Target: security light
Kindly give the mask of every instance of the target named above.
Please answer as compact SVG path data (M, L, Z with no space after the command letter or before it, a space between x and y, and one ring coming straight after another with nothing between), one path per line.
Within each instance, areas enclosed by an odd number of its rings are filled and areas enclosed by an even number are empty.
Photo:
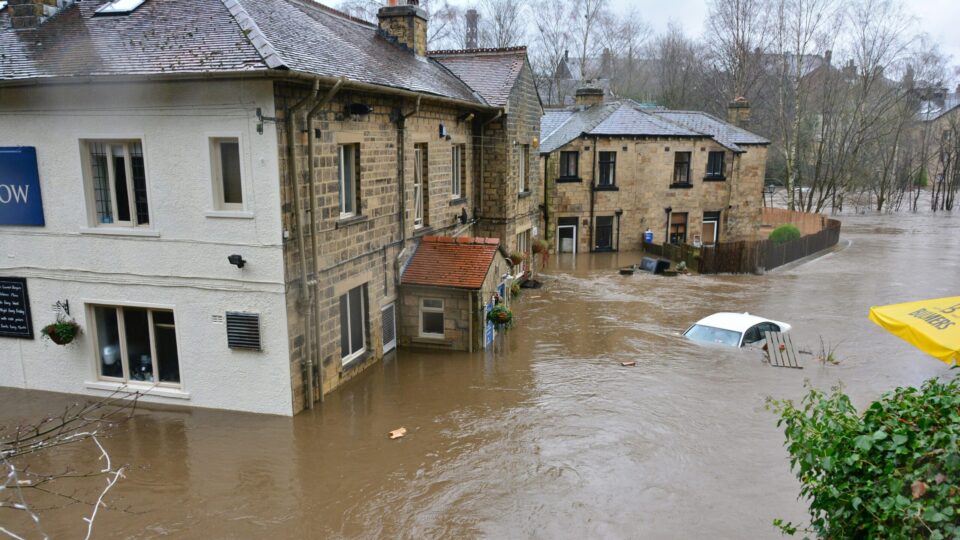
M240 254L234 254L227 257L230 264L234 265L242 269L246 262Z

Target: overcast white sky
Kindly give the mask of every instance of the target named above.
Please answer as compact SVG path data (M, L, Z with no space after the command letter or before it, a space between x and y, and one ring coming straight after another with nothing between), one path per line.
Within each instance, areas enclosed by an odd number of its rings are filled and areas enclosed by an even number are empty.
M917 17L920 28L926 32L932 40L940 44L943 51L952 56L951 66L960 64L960 0L905 0L905 7ZM706 0L610 0L617 9L625 10L632 7L638 10L652 28L655 33L662 31L671 20L680 23L688 35L700 35L704 27L704 21L707 11ZM464 5L475 4L475 0L452 0L453 4ZM958 82L955 75L954 83Z

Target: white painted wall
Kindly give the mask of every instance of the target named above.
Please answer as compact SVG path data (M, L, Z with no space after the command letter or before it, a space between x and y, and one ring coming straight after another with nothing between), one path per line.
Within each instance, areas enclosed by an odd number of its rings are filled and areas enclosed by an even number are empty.
M0 276L27 277L36 340L0 337L0 385L80 394L105 395L110 385L97 382L95 345L89 332L65 348L41 338L38 330L55 319L51 304L69 299L72 314L85 330L91 327L85 303L144 305L172 308L176 317L182 390L149 396L146 401L277 414L292 414L283 271L281 214L275 125L266 124L263 134L256 133L258 106L265 116L274 116L272 83L268 81L211 81L96 85L65 85L0 89L0 146L36 146L46 227L0 227ZM81 139L140 138L144 151L151 223L145 236L101 234L107 230L93 226L84 196ZM214 213L209 143L210 136L240 137L246 212L237 218ZM227 310L261 313L264 352L235 351L227 348L225 324L212 322L211 315L223 315ZM241 271L227 262L228 254L241 254L248 263Z

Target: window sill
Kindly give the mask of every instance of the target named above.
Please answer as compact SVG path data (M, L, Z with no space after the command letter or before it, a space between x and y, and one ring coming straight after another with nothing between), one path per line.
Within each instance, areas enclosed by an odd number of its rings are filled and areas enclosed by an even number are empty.
M160 232L156 230L147 228L110 227L105 226L101 227L84 227L80 228L80 233L92 235L117 236L150 237L160 237Z
M228 219L252 219L256 216L252 211L217 210L210 210L205 212L205 216L209 218Z
M669 188L672 189L690 189L694 186L693 185L692 183L672 183L674 184L670 184Z
M708 182L721 182L726 181L726 177L724 176L712 176L708 175L703 178L703 181Z
M615 185L598 185L593 187L594 191L619 191L619 187Z
M340 373L341 375L354 369L364 364L365 361L370 358L371 354L371 350L365 350L362 354L346 362L341 364Z
M532 196L532 191L529 190L518 193L518 199L521 199Z
M191 399L191 394L182 390L173 388L150 385L146 385L141 383L126 383L106 381L84 381L85 387L89 389L116 392L132 395L138 392L146 396L169 398L185 400Z
M358 215L344 218L340 218L335 224L335 229L339 229L347 227L356 224L364 222L369 220L369 217L365 215Z
M582 183L582 179L579 177L558 177L555 182L558 183Z
M464 197L458 197L453 199L449 202L449 206L455 206L465 204L468 200Z
M436 346L453 346L453 342L444 338L436 337L431 337L420 336L416 337L411 337L411 344L431 345Z

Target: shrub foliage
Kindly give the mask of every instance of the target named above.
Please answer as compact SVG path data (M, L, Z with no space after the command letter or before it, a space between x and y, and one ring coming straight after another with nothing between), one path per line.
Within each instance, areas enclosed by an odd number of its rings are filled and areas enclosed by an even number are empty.
M785 224L775 228L767 238L775 244L782 244L786 242L798 239L801 237L801 232L794 224Z
M900 388L884 394L860 415L840 388L828 395L812 388L798 407L789 401L774 401L774 408L781 416L778 425L784 428L792 467L801 483L801 496L809 501L810 524L806 531L822 538L960 538L960 384L955 380L946 383L932 378L919 388ZM788 534L794 534L799 526L776 519L773 523Z

